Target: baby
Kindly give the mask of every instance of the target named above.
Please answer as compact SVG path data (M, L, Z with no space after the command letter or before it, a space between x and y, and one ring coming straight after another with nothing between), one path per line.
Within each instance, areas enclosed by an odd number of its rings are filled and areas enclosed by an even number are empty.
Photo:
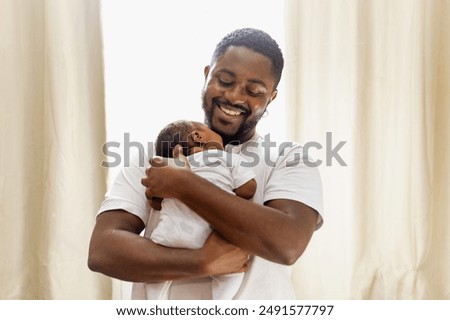
M156 143L156 155L163 157L172 157L173 150L176 145L181 145L192 171L218 186L224 190L246 199L251 199L256 191L255 175L251 169L240 166L244 159L239 155L225 152L221 137L202 123L182 120L169 124L159 133ZM149 237L156 243L170 247L197 249L203 246L206 239L212 230L208 223L180 201L173 199L164 199L159 207L152 200L152 207L160 210L160 221ZM243 277L243 273L212 277L212 299L233 299L239 289ZM150 299L168 299L171 281L166 281L161 283L153 283L147 293Z

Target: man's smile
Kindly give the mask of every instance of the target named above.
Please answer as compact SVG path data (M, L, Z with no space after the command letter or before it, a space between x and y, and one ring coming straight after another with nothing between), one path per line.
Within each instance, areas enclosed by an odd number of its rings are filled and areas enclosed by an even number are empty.
M221 105L219 105L219 109L225 113L226 114L232 116L237 116L242 114L242 112L240 111L235 111L228 109L225 107Z
M249 113L246 109L245 111L243 106L233 106L227 103L223 103L220 101L215 100L213 103L219 109L226 115L232 117L244 116L245 115Z

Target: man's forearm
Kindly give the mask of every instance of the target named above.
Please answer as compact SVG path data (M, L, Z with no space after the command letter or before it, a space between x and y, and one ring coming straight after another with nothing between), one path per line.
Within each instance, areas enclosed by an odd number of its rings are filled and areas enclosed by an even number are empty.
M121 210L106 212L99 216L92 235L89 251L88 265L90 269L121 280L139 282L150 282L181 279L187 279L226 274L238 272L243 272L247 269L248 253L233 245L214 232L210 235L202 248L196 250L169 248L155 244L149 239L138 236L145 226L138 217Z
M198 252L194 250L172 249L157 245L150 240L142 237L134 233L130 230L122 230L113 226L115 217L112 215L125 215L120 213L104 213L97 222L91 241L89 252L89 260L88 262L90 269L121 280L139 282L148 282L170 280L195 277L200 275L199 264L197 256Z
M306 247L314 230L317 219L317 213L305 205L294 201L284 200L274 201L273 207L261 205L235 196L222 190L206 180L194 174L179 175L180 180L176 190L177 198L183 202L207 221L230 242L242 248L274 262L289 264L293 263L301 254Z

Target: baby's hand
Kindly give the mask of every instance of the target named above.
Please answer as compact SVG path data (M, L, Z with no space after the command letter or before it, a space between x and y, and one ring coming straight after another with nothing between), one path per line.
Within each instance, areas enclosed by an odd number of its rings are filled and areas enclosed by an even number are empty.
M154 198L176 198L177 187L182 191L182 185L179 179L183 179L185 175L191 173L189 164L185 156L183 155L181 145L176 145L173 152L174 158L169 158L155 157L150 160L150 167L145 170L146 177L142 178L141 182L146 188L145 195L154 209L160 208L156 202L154 208L152 204Z

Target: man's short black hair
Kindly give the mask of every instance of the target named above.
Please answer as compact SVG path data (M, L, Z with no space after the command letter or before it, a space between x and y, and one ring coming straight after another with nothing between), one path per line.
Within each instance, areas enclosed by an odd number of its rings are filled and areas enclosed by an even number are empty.
M188 135L193 131L194 127L193 122L185 120L179 120L169 124L161 130L157 137L155 150L157 156L168 158L173 158L173 151L174 147L178 144L182 146L184 155L187 156L189 151L188 140Z
M268 34L264 31L252 28L242 28L234 31L225 36L217 45L212 57L211 64L214 64L227 50L231 46L242 46L268 57L272 63L272 69L275 80L275 89L280 81L284 63L283 55L276 41Z

